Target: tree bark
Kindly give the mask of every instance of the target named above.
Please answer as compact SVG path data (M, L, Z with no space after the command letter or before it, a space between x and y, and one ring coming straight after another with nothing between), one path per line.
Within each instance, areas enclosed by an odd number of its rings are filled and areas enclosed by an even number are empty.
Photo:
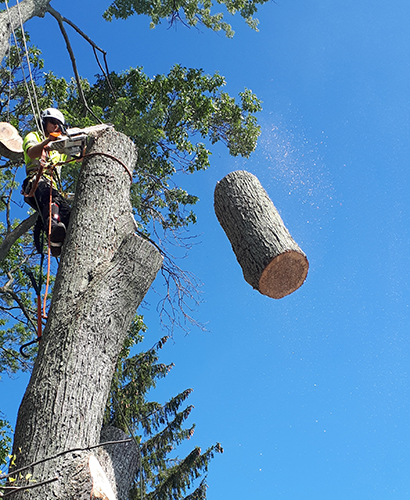
M238 261L242 268L245 280L262 294L278 299L290 294L301 286L306 278L309 264L306 256L293 239L284 224L277 210L258 180L255 176L245 171L237 171L229 174L217 184L214 195L214 206L216 215L230 242Z
M16 467L20 467L67 450L95 445L99 442L104 411L119 353L136 310L162 265L162 256L150 243L136 235L129 194L130 178L126 168L132 171L137 156L131 140L109 128L97 138L89 151L92 155L84 160L80 174L69 227L53 292L53 298L31 378L18 413L13 449L16 456ZM38 464L32 469L33 478L38 482L53 478L58 480L24 493L14 493L14 499L90 499L89 472L84 473L90 454L81 453Z
M7 10L0 12L0 60L1 62L7 53L9 45L9 38L13 30L17 29L27 21L34 17L44 17L48 6L51 0L20 0L20 2Z

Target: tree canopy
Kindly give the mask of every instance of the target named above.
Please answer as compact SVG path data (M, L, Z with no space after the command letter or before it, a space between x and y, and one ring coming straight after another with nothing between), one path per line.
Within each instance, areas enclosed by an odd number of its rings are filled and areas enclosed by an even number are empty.
M185 23L189 26L195 26L199 24L215 31L223 30L228 37L232 37L234 33L230 24L226 22L223 12L212 13L215 3L209 0L198 2L200 1L177 2L171 1L151 2L136 0L115 0L104 13L104 18L110 22L113 18L127 19L129 16L145 14L151 18L151 27L157 25L164 19L172 23L178 21ZM258 24L258 20L252 17L257 11L259 5L263 4L268 0L237 1L225 0L221 0L216 3L224 6L227 12L232 15L239 13L249 26L256 30Z

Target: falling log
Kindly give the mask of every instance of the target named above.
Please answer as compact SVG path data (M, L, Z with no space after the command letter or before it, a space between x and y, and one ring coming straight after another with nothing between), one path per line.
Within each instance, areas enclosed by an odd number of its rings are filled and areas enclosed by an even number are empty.
M242 268L245 280L262 294L278 299L290 294L299 288L306 279L309 265L306 256L291 236L274 205L256 177L247 171L236 171L229 174L216 184L214 196L214 207L216 215L230 242L238 261Z

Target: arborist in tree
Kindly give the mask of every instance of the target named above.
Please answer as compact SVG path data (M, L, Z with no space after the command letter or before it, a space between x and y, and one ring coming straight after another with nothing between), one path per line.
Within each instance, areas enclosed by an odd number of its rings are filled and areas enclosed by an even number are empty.
M36 131L30 133L24 138L23 146L27 177L23 183L22 190L26 202L40 214L34 233L34 239L37 250L41 253L40 235L41 227L49 237L51 254L56 257L61 254L61 250L65 237L70 215L70 206L58 190L59 177L62 163L67 161L67 156L49 148L50 143L58 138L61 133L65 131L65 117L57 108L47 108L40 115L41 120L42 134ZM49 221L51 211L51 229Z

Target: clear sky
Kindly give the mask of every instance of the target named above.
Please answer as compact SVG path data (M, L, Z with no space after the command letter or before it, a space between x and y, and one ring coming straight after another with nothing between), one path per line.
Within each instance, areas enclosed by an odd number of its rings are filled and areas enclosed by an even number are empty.
M168 71L174 63L203 68L206 73L218 71L228 79L226 88L232 95L250 87L264 103L259 117L262 133L256 153L248 160L231 158L222 146L215 147L210 170L182 179L182 185L202 199L197 207L198 223L190 232L199 235L196 245L181 265L195 273L204 283L197 319L207 323L208 331L175 332L174 341L164 348L161 360L176 365L166 380L160 382L156 396L165 399L189 387L195 388L189 401L196 406L191 418L198 426L190 445L210 446L219 440L226 451L212 461L208 478L208 499L359 500L399 500L410 497L409 303L410 236L409 231L410 91L410 3L406 0L387 2L379 0L275 0L259 9L260 33L253 32L239 18L232 21L237 35L230 41L220 34L176 26L148 30L149 20L136 18L107 24L99 17L109 0L53 0L52 6L75 22L108 53L109 66L117 71L141 65L149 75ZM230 171L244 168L257 176L273 200L292 235L309 258L310 268L306 283L292 295L276 301L259 294L246 283L228 241L213 212L213 192L216 182ZM62 76L71 76L69 60L54 19L49 16L26 24L34 43L42 48L47 68ZM24 376L11 383L5 379L0 382L2 408L12 423L24 388ZM81 73L91 79L98 72L91 50L72 33ZM150 308L143 310L149 327L147 348L162 335L155 307L158 297L149 293ZM154 287L161 294L160 280Z

